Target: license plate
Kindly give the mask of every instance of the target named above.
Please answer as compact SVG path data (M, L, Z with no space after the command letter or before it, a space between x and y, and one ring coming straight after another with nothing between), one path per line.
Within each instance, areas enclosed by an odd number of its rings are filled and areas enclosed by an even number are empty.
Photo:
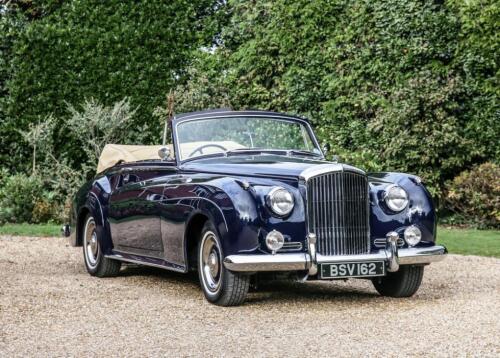
M361 277L366 277L385 276L385 263L382 261L374 261L372 262L357 262L335 263L328 263L320 265L320 278L325 279L338 278Z

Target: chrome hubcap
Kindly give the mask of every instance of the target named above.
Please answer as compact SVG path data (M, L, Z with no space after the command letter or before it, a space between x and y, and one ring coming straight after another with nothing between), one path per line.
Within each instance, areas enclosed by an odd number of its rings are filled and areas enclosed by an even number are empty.
M88 265L93 268L97 265L98 258L99 252L99 248L96 231L95 232L96 226L93 218L89 218L86 224L85 229L84 243L85 251L85 257Z
M208 260L208 266L212 277L216 277L218 275L219 267L219 262L217 254L214 252L212 252L209 257Z
M201 267L203 280L206 288L211 292L215 292L219 289L221 280L221 256L219 247L217 242L215 238L215 234L211 232L207 232L204 236L202 240L201 260Z

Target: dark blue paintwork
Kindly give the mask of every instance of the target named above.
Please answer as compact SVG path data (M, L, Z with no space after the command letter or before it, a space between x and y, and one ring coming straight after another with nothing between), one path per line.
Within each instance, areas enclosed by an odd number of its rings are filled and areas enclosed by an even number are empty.
M283 233L287 241L298 241L303 243L302 251L306 251L306 233L304 198L304 184L299 179L299 175L304 169L329 162L309 158L293 157L279 154L265 154L205 157L180 163L155 160L116 165L83 186L73 200L71 223L73 229L72 244L81 245L82 224L87 214L92 213L103 238L100 243L104 253L111 255L116 254L183 272L189 269L189 250L192 246L190 231L203 217L213 222L221 239L223 254L255 253L270 254L264 244L264 236L274 228ZM417 177L400 173L369 173L370 193L370 224L372 240L383 237L390 231L400 232L410 224L416 224L421 228L423 236L420 246L433 245L435 240L435 211L430 195ZM287 218L277 218L271 215L264 201L265 196L272 186L283 186L295 196L295 208ZM408 207L397 215L389 211L381 199L384 189L393 182L401 186L409 193L410 202ZM214 111L179 116L173 123L174 131L176 123L194 118L221 115ZM224 115L244 114L282 116L286 115L267 112L232 112L224 111ZM305 121L291 116L290 120Z

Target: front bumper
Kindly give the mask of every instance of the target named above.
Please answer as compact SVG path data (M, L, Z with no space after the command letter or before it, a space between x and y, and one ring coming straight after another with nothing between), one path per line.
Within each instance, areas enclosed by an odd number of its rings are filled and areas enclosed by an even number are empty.
M237 272L281 271L296 271L309 270L310 274L315 274L316 265L326 263L360 262L373 261L385 261L388 267L388 271L397 271L400 265L418 265L427 264L443 260L447 254L447 250L444 246L436 245L431 247L395 249L389 246L385 249L380 250L376 253L361 255L327 256L319 254L314 255L314 250L309 250L309 253L295 253L268 255L231 255L225 258L224 263L225 267L229 270Z

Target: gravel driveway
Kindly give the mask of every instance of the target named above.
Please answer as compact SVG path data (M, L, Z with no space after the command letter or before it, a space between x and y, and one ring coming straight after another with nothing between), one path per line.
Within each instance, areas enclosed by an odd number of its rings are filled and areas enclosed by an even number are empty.
M500 352L500 259L450 255L445 261L427 267L423 283L417 295L410 299L393 299L379 297L368 281L293 283L271 284L249 295L246 304L240 307L224 308L213 306L204 300L195 277L146 268L130 267L123 270L120 277L107 279L93 278L86 273L82 260L81 248L72 248L61 238L33 238L0 236L0 357L21 356L155 355L178 356L287 356L377 355L390 356L411 355L498 356Z

